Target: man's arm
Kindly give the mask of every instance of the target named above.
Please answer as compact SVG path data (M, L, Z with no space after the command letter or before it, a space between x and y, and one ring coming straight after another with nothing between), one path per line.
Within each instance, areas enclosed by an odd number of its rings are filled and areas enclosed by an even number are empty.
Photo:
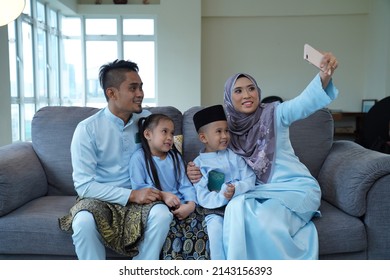
M117 203L121 205L126 205L131 195L132 190L130 188L118 187L108 181L104 183L96 181L97 173L97 153L94 140L88 132L85 125L80 125L76 128L71 145L71 152L73 172L73 178L76 191L80 197L84 197L93 198L112 203ZM112 176L112 174L107 174L107 176Z

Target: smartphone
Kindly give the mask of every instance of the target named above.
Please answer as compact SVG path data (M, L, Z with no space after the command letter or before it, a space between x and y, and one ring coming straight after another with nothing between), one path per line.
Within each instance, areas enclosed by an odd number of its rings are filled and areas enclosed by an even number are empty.
M310 63L315 66L322 71L321 67L321 63L323 56L323 54L308 44L305 44L304 47L304 60L308 61ZM328 74L330 74L329 72ZM329 71L330 73L330 70Z

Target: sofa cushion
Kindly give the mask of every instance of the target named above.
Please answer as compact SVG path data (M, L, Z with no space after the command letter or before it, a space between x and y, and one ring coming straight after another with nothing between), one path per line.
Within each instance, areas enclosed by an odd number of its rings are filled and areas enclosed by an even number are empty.
M72 178L72 172L70 146L74 131L79 122L97 112L100 109L85 107L70 107L51 106L44 107L37 111L32 121L32 141L34 149L38 156L41 162L46 174L49 187L48 195L76 195Z
M30 201L46 194L48 189L46 178L45 174L40 162L35 153L30 142L20 142L1 147L0 150L1 155L0 160L0 217L8 213Z
M18 209L0 219L0 254L34 254L57 255L75 255L74 248L72 241L71 234L61 231L58 224L58 218L68 213L70 208L76 201L76 196L45 196L31 201Z
M305 164L313 176L317 178L322 165L324 162L332 146L334 130L333 119L328 109L321 109L304 119L294 122L290 127L290 137L292 145L296 154L299 158L301 162Z
M366 229L362 221L358 218L349 215L342 211L341 211L329 203L322 200L321 203L320 210L322 214L322 217L314 218L313 221L317 229L319 238L319 245L320 255L335 254L342 253L365 252L367 249Z
M44 196L31 201L9 214L0 219L0 259L7 258L8 255L10 259L35 259L39 258L46 259L77 259L72 239L72 232L64 232L59 227L58 218L67 214L76 201L76 196ZM107 259L128 259L128 257L119 254L107 248L106 249Z

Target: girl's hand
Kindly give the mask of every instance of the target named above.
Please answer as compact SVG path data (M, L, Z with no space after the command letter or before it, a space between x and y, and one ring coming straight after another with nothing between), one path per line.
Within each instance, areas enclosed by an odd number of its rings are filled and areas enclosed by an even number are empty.
M193 212L194 212L196 205L193 201L190 201L185 204L181 204L178 209L172 211L172 212L176 218L177 217L179 220L183 220L185 219Z
M175 209L179 208L181 203L179 198L175 195L169 192L161 192L162 196L162 199L166 205L170 208Z
M227 184L227 186L226 190L223 195L224 195L224 197L228 200L230 200L234 195L235 191L235 187L234 185L230 183L231 184Z

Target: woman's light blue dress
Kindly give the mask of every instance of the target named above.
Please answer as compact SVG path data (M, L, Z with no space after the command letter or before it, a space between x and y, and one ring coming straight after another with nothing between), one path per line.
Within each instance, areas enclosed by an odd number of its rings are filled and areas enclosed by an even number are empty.
M274 167L269 180L266 184L258 183L258 187L253 191L234 197L229 203L225 210L223 239L225 252L227 259L265 259L269 260L280 259L318 259L319 250L317 231L311 219L314 215L320 215L318 209L320 205L321 193L318 183L294 153L289 137L289 126L295 121L304 118L327 105L338 96L338 91L331 81L324 92L319 75L318 74L302 93L294 99L280 103L275 110L275 123L276 143Z

